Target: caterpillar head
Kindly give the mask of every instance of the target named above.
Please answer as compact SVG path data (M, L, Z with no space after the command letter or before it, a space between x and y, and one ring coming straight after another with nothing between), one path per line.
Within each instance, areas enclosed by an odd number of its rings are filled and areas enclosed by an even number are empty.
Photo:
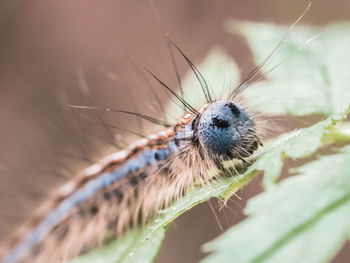
M234 158L241 159L249 156L257 149L259 140L256 134L254 122L248 112L234 103L229 101L216 101L211 104L201 115L197 125L197 136L202 146L210 153L220 157L223 159L230 159Z

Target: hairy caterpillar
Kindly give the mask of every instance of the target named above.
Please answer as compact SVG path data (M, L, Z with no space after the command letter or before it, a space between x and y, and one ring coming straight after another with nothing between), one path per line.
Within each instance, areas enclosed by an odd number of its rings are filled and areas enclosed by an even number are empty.
M18 262L25 261L50 262L66 260L91 248L101 243L106 233L110 232L120 234L129 226L130 222L134 224L143 223L159 209L185 193L195 182L207 183L212 179L206 173L212 166L221 168L221 161L232 158L244 160L252 154L260 142L260 137L257 120L236 101L238 94L245 88L247 83L261 70L261 65L225 100L214 101L200 74L189 60L190 65L198 76L203 85L203 92L208 102L200 109L195 109L180 97L177 97L190 113L182 118L178 123L171 127L164 123L167 129L157 134L136 142L125 150L111 155L81 173L74 182L68 184L59 190L57 196L44 206L38 217L32 221L29 232L13 243L13 251L4 256L4 262ZM159 80L160 84L166 87L164 83Z

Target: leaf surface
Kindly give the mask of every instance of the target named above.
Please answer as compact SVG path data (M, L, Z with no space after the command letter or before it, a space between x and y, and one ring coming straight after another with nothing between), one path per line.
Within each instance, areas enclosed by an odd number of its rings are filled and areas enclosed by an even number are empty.
M273 114L288 114L300 116L318 113L326 115L341 113L347 109L350 101L350 94L349 90L350 76L348 72L350 65L350 54L348 50L350 45L350 34L348 34L350 23L332 25L327 28L307 27L298 26L289 33L281 49L269 64L265 65L263 72L267 72L266 81L261 81L245 90L245 96L249 104L262 112ZM241 34L246 38L253 53L254 59L257 64L261 63L272 51L281 40L289 28L282 26L274 26L262 23L240 22L231 21L226 24L226 28L229 32Z
M249 218L231 229L215 240L205 246L206 251L215 251L204 260L205 263L218 262L260 262L306 262L310 263L317 262L328 262L341 247L350 234L350 226L348 218L350 217L350 147L343 149L341 153L322 157L295 170L299 175L288 178L266 192L250 200L245 211Z

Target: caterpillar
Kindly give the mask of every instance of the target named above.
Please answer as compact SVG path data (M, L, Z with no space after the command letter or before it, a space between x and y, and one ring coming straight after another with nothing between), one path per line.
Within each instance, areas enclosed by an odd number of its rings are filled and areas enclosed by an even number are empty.
M184 58L202 86L202 94L207 102L199 110L191 106L184 98L173 91L153 73L149 72L161 86L174 96L188 112L179 121L172 125L145 115L139 115L140 117L164 126L163 130L133 143L125 149L109 155L81 172L70 182L58 189L57 193L40 208L37 213L1 251L1 262L7 263L24 262L60 262L69 260L102 244L107 235L118 237L133 226L146 224L159 210L187 193L195 184L200 185L209 184L214 178L207 172L212 169L225 169L222 164L226 160L236 159L245 162L249 162L249 158L262 144L264 129L264 121L243 106L238 97L261 72L263 68L279 50L283 42L282 40L269 56L248 75L246 79L237 86L227 98L216 99L212 97L210 90L204 78L188 57L174 43L172 44ZM304 15L309 6L299 19ZM136 113L124 112L130 114Z

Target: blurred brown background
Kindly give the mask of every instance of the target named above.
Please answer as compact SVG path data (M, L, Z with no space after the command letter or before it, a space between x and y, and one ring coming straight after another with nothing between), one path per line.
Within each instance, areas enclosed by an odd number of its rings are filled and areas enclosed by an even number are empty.
M100 121L139 132L143 125L132 118L121 115L71 110L67 107L67 103L108 107L138 111L159 117L150 105L156 104L146 84L157 86L154 82L145 80L142 67L147 67L171 85L177 84L167 48L165 35L169 32L170 36L195 63L199 63L212 46L218 44L224 47L237 61L243 73L253 66L248 47L243 39L226 33L221 25L228 18L266 22L292 24L307 5L307 1L269 0L265 1L253 0L142 0L102 0L98 1L68 0L38 0L34 1L2 0L0 6L0 198L0 240L4 239L50 192L73 176L75 170L87 166L89 161L97 158L103 152L116 150L110 145L117 133L117 138L128 136L125 132L101 125ZM182 216L174 223L168 233L157 262L196 262L204 256L200 251L200 245L214 238L222 232L208 204L203 204ZM315 0L311 9L301 23L312 24L324 24L350 19L350 2L346 0L331 1ZM233 198L228 207L220 211L215 209L224 230L243 219L242 210L247 199L260 191L259 179L238 193L241 199ZM347 255L350 250L345 248L334 262L348 262ZM182 75L188 69L184 63L179 62L179 70ZM156 91L166 104L168 98L156 87ZM89 96L83 93L84 80L91 92ZM121 141L116 141L120 147L126 145ZM217 207L217 203L213 201L212 206Z

